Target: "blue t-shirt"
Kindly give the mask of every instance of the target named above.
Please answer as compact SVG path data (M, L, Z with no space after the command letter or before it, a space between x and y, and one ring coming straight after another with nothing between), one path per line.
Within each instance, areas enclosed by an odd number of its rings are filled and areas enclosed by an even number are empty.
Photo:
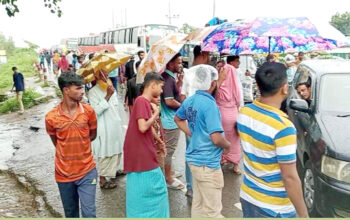
M189 128L191 132L191 136L189 145L186 151L186 158L187 162L196 166L205 166L212 169L220 169L220 164L221 156L223 151L222 148L215 146L210 137L210 134L217 132L223 133L223 131L220 112L214 98L208 93L204 91L197 91L194 95L186 99L185 101L178 110L176 116L183 120L187 120Z
M16 73L12 75L14 76L13 77L14 85L16 89L16 91L24 91L24 79L22 73Z
M117 77L118 75L118 68L117 68L113 70L108 74L108 77Z

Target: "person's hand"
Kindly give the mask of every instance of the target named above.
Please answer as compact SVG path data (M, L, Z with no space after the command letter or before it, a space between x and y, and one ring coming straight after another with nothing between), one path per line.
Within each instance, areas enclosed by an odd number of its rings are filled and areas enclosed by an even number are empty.
M161 157L165 158L167 154L167 151L165 143L162 141L160 141L160 144L161 146L159 150L160 150L160 153Z
M128 112L129 110L128 106L125 104L124 103L124 108L125 112Z
M155 114L159 114L160 111L158 106L156 104L152 103L151 104L152 109L154 113Z
M108 86L107 89L107 93L105 98L108 102L110 98L113 94L114 94L115 90L113 86Z
M227 76L227 72L226 67L225 69L224 67L220 69L219 76L219 81L221 81L221 82L225 80Z

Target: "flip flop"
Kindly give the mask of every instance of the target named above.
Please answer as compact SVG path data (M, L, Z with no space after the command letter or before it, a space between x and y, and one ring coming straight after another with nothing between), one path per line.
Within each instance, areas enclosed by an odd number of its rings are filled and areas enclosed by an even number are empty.
M179 180L175 178L174 179L174 180L172 184L167 184L167 187L171 189L180 190L185 188L185 185Z
M173 179L174 178L178 178L182 176L182 174L180 172L174 171L174 174L172 174Z
M117 187L117 183L112 181L108 181L103 184L99 186L101 187L99 188L104 189L112 189Z

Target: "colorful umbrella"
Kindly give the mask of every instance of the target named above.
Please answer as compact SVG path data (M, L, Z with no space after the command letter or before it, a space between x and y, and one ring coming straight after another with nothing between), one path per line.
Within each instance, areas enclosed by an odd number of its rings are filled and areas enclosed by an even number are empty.
M204 39L218 27L219 26L207 26L209 27L199 28L198 28L187 35L185 39L186 43L195 44L203 42Z
M139 67L137 78L137 83L142 83L145 75L149 72L153 72L160 73L165 70L167 64L181 49L185 43L184 39L186 35L176 33L178 34L172 34L157 42L152 45L149 52L142 61Z
M297 17L293 18L258 18L252 21L241 20L239 21L225 23L219 26L211 33L204 40L202 44L202 51L217 52L234 55L243 54L251 54L277 52L275 53L288 52L310 51L319 50L328 50L337 47L334 41L323 38L319 33L315 26L305 17Z
M95 74L99 74L100 70L107 71L105 72L110 72L115 69L119 67L128 61L131 57L130 55L122 54L118 53L108 54L102 54L100 53L95 55L92 59L84 64L82 68L81 68L77 71L77 75L81 75L84 79L85 83L89 83L95 79Z

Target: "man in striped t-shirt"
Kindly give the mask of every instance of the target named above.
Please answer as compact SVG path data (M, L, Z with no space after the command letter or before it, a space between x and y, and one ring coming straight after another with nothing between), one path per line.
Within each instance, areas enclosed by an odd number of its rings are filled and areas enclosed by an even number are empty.
M238 116L237 125L242 144L244 156L244 176L240 194L243 212L243 217L296 217L296 213L300 217L308 217L307 211L302 194L302 190L301 183L296 168L296 131L292 123L288 118L286 114L279 110L282 102L286 97L288 93L288 85L286 72L286 68L283 64L277 63L265 63L257 72L255 77L261 94L261 98L253 103L242 108Z

